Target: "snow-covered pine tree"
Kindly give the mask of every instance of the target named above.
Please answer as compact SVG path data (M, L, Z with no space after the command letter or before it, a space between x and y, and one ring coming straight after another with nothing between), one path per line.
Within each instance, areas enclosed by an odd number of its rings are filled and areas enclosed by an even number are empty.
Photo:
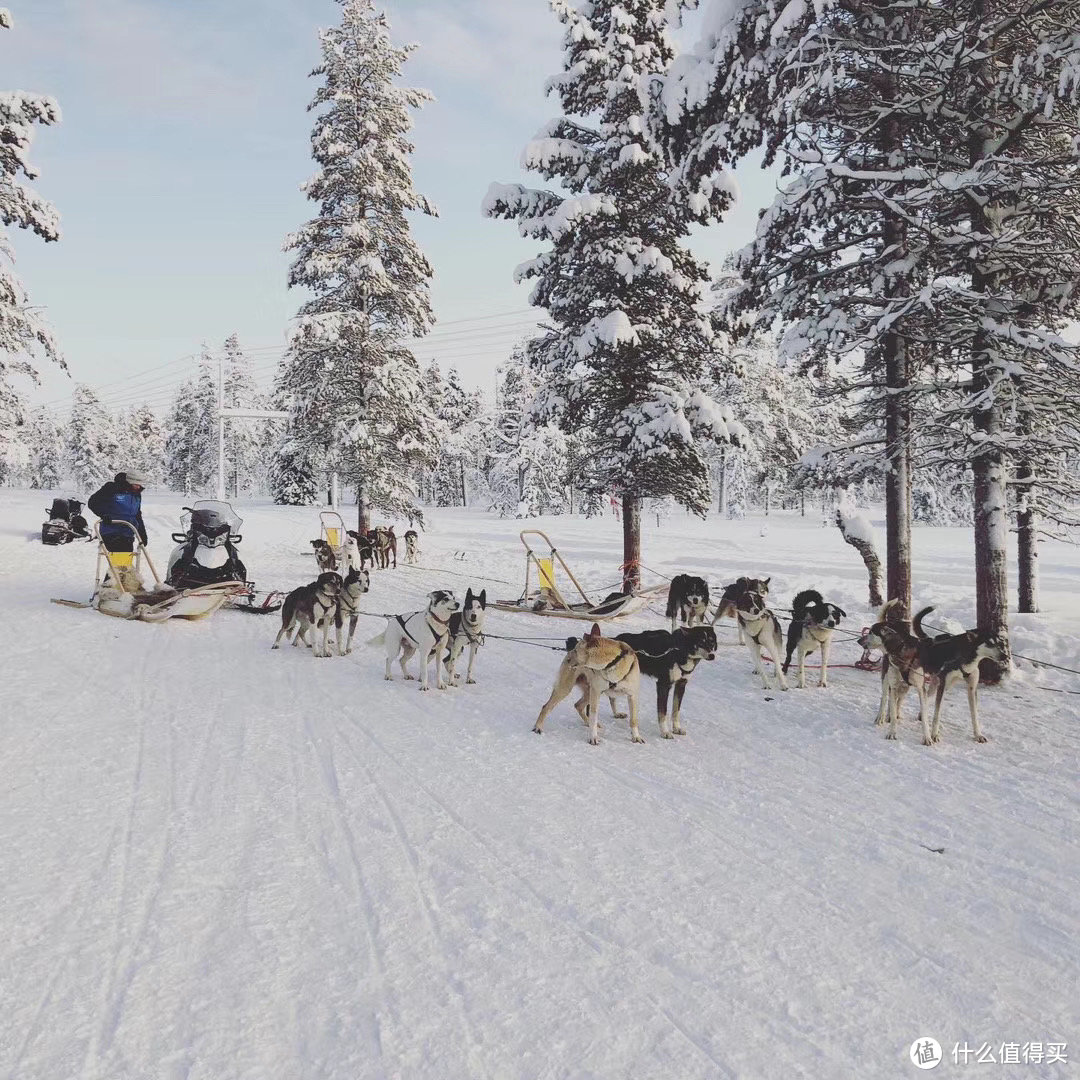
M1008 592L1006 549L1009 511L1007 487L1010 459L1020 467L1020 484L1034 495L1026 509L1039 503L1040 473L1048 479L1041 493L1050 496L1061 455L1078 452L1076 371L1080 352L1058 333L1064 321L1080 316L1080 141L1077 135L1077 107L1080 97L1080 5L1074 0L1045 5L1016 0L964 0L948 5L948 21L939 34L940 59L935 97L940 103L939 149L925 184L930 255L937 272L933 297L940 381L960 398L957 407L936 412L934 433L955 462L971 465L973 473L977 615L980 630L1007 634ZM1033 573L1034 542L1028 533L1026 574ZM1028 583L1020 590L1033 600L1034 589Z
M476 434L468 427L479 407L479 394L468 394L461 385L457 369L451 366L444 382L442 397L435 416L445 425L446 437L440 440L439 460L435 481L437 506L468 506L466 473L471 467L470 459L474 456L475 448L470 437Z
M74 390L71 418L66 431L65 448L68 472L77 488L84 496L92 492L112 476L120 466L118 459L118 444L114 421L91 388L80 383Z
M151 407L147 403L132 409L129 416L127 441L130 448L131 458L125 460L149 477L154 487L159 485L164 481L166 452L165 437L161 422Z
M530 364L543 376L533 414L538 423L553 421L569 433L589 428L596 438L598 483L623 498L625 586L633 589L639 583L641 498L670 495L688 509L705 514L710 498L703 439L729 440L736 432L731 414L717 407L699 388L714 356L714 333L701 308L709 273L682 245L693 224L713 221L729 204L733 188L718 183L690 198L668 184L662 159L646 135L644 115L648 81L668 69L673 53L661 0L594 0L580 8L566 0L553 0L552 8L565 27L563 73L550 80L548 88L558 94L565 115L551 122L525 150L524 165L561 184L570 194L493 184L483 204L486 215L517 220L523 235L550 243L550 248L517 269L517 279L537 281L529 302L547 309L553 328L527 345Z
M63 442L52 413L44 407L38 407L31 415L26 431L25 440L29 456L28 480L30 487L40 489L54 489L59 487L63 478Z
M27 156L34 136L35 125L50 125L60 121L59 105L50 97L23 91L0 91L0 225L0 347L0 483L16 469L28 465L28 451L20 433L26 418L23 400L11 379L23 375L36 383L38 374L31 361L37 353L67 369L55 339L36 309L30 306L24 285L13 270L14 248L6 232L9 226L30 230L46 242L59 240L59 219L54 207L36 194L21 178L32 180L38 175ZM10 11L0 7L0 30L12 27Z
M208 495L214 490L217 464L217 389L211 366L209 351L204 346L198 376L179 387L165 425L166 434L165 453L167 482L170 489L187 494Z
M714 4L700 46L679 59L654 99L653 124L678 166L674 180L692 196L710 189L715 172L764 147L766 166L781 156L785 175L793 177L760 219L756 239L736 260L746 284L728 299L729 326L744 330L744 315L752 310L761 329L784 322L783 354L832 373L832 387L850 371L836 361L861 356L862 370L848 379L852 396L858 389L859 432L844 450L857 444L864 458L875 454L886 478L888 596L909 607L911 586L910 422L926 319L923 290L931 275L921 236L909 227L926 196L916 181L937 137L924 80L939 62L935 39L942 6L931 0L887 0L874 4L808 4L750 0L735 6Z
M259 488L263 479L262 450L263 434L261 430L266 421L230 417L225 419L226 490L237 496L251 493ZM240 408L255 409L267 407L260 397L253 373L251 361L240 345L238 335L234 333L225 340L223 348L225 373L224 390L226 408Z
M419 518L412 481L422 463L432 461L436 450L435 423L422 394L418 362L401 340L426 333L432 321L428 290L432 269L411 236L407 213L435 214L434 207L414 190L410 162L411 111L432 99L427 92L395 85L412 47L398 48L391 43L386 16L377 13L371 0L342 0L342 24L320 34L323 58L312 74L323 80L309 108L319 110L310 142L319 171L303 186L307 197L319 205L319 214L286 240L285 249L296 252L287 283L308 289L315 296L301 306L279 388L290 398L292 445L305 455L326 454L328 465L357 487L359 528L369 528L369 507L411 519Z

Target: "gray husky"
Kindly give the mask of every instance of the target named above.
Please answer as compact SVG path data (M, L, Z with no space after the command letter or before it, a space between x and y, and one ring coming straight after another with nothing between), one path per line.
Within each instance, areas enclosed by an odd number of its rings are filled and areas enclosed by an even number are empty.
M334 618L343 584L341 576L335 572L323 572L314 582L296 589L289 593L282 607L282 624L272 648L277 650L282 637L296 630L292 643L295 647L302 642L311 645L316 656L329 656L328 638L330 625ZM321 652L313 640L308 642L307 633L312 627L315 631L322 630L322 646Z

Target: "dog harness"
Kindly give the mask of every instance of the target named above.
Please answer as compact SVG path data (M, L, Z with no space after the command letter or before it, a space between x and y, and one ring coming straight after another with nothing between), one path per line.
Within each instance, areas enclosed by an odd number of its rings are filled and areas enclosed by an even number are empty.
M636 655L632 649L624 645L620 655L603 667L601 671L605 673L609 672L618 664L627 658L628 655L636 659ZM609 675L605 675L609 684L613 688L623 681L629 673L629 669L618 678L613 681Z
M446 628L448 620L441 619L429 610L423 614L434 619L444 627L440 633L431 625L430 621L425 619L437 646L449 636ZM407 621L421 614L421 612L415 612L406 617L399 615L395 616L403 632L414 644L419 645L418 641L409 631L407 627Z

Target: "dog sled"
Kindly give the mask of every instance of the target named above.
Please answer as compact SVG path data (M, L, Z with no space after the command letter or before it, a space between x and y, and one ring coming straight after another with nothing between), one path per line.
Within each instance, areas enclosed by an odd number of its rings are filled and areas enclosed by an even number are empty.
M342 567L345 553L345 546L348 541L348 535L341 515L335 511L321 511L320 516L320 538L327 543L331 549L339 569Z
M113 552L108 550L101 538L98 523L92 531L98 543L94 593L88 603L54 598L54 603L77 608L93 608L106 615L149 622L159 622L174 618L193 620L207 617L231 599L246 592L245 584L232 581L209 584L198 588L178 590L164 585L134 526L124 521L133 534L133 552ZM144 564L155 579L151 589L144 588L141 573Z
M602 621L638 612L665 596L668 588L666 584L628 594L623 592L611 593L599 603L590 598L559 551L546 534L538 530L522 530L519 535L526 552L525 587L518 599L496 601L489 605L499 610L592 621ZM558 565L577 593L578 599L569 599L555 579ZM528 537L540 537L548 549L544 554L532 547Z

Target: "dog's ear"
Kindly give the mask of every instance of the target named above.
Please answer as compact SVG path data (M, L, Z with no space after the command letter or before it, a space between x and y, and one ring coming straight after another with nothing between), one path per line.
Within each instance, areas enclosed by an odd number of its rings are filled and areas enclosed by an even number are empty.
M317 549L322 541L318 540L311 540L310 543L312 547Z
M763 579L763 584L766 589L768 588L771 580L771 575L770 577Z
M845 610L833 604L835 611L839 617L847 617L847 614Z
M465 600L465 606L468 606L471 602L473 598L473 594L470 585L467 589Z
M601 629L598 622L594 622L592 628L586 636L595 639L599 639L601 636Z
M482 608L486 608L486 588L481 591L478 597Z

